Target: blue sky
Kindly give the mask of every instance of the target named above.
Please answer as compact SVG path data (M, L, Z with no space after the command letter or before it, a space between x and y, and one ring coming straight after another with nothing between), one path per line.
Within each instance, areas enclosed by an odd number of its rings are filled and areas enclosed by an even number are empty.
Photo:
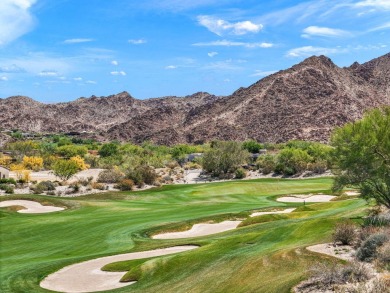
M183 96L203 90L218 95L228 95L240 87L249 85L269 74L289 67L312 55L328 55L338 66L350 66L355 60L361 63L390 52L390 0L332 0L300 1L278 0L269 1L251 0L147 0L141 1L123 0L0 0L0 98L16 95L25 95L46 103L74 100L79 97L102 96L128 91L132 96L140 99L173 95Z

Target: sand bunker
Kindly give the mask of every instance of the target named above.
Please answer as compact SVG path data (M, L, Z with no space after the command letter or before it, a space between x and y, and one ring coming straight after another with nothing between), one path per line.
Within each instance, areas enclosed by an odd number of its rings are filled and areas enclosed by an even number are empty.
M274 211L260 212L256 212L251 214L250 217L261 216L259 215L276 214L283 214L290 213L296 209L297 208L289 208L289 209Z
M26 208L18 211L20 213L33 213L31 214L40 213L48 213L53 212L60 211L64 210L64 208L52 206L44 206L37 202L26 200L7 200L9 201L4 201L0 202L0 207L19 206Z
M181 238L200 237L223 232L235 229L243 221L222 221L224 222L210 224L206 223L202 224L197 224L193 225L191 229L186 231L165 233L159 234L152 236L153 239L177 239Z
M307 247L306 249L310 251L318 253L323 254L337 258L350 261L353 260L354 250L351 246L346 245L338 246L340 245L335 245L331 243L325 243L323 244L319 244Z
M277 201L282 202L299 203L308 202L306 203L315 202L327 202L335 198L335 196L319 194L317 195L310 195L305 194L307 195L298 195L286 196L277 198Z
M343 192L348 196L359 196L360 194L360 192L356 191L345 191L347 192Z
M178 246L160 249L116 255L99 258L68 266L46 277L40 284L41 287L50 290L54 291L74 293L91 292L110 290L127 286L136 283L134 282L120 282L120 280L127 272L105 272L100 269L108 264L115 262L162 256L187 251L198 248L198 246L188 245L186 246Z

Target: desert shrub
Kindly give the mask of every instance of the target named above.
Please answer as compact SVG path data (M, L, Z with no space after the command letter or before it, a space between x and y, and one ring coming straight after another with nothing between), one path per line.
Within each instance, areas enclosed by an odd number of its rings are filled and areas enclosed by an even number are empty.
M351 244L356 240L357 236L357 227L354 223L349 221L344 221L346 222L341 222L337 224L336 225L334 231L332 235L334 243L341 242L342 245L349 245Z
M377 233L370 236L362 243L360 247L357 251L356 256L360 261L364 261L369 262L373 260L376 257L378 248L388 241L389 241L389 235L387 235L383 233Z
M70 158L78 156L83 157L87 154L88 150L87 147L83 146L75 145L63 145L65 146L58 147L56 151L56 153L60 156L67 158Z
M145 184L153 185L156 180L158 176L153 168L149 166L145 165L142 165L130 170L126 173L126 178L131 180L138 186Z
M79 171L79 167L77 163L75 161L67 160L57 160L53 165L53 171L54 175L58 177L62 180L67 180L69 179Z
M286 148L281 151L277 157L278 168L281 173L287 175L293 175L302 172L306 170L308 163L312 162L312 157L304 150L292 148Z
M91 185L92 188L94 189L101 190L105 190L105 188L104 184L96 182L93 182Z
M101 183L117 183L123 179L124 179L124 175L119 169L115 168L111 169L104 170L99 173L97 181Z
M260 149L264 148L262 147L264 146L254 140L250 140L243 142L242 146L243 148L244 149L251 153L259 153Z
M241 179L245 178L247 174L246 175L246 171L242 168L240 168L236 170L235 173L235 178L237 179Z
M75 182L71 184L70 183L69 188L70 188L72 193L76 193L80 191L81 187L79 183L77 182Z
M167 163L166 166L166 167L170 169L175 169L173 168L179 167L179 165L177 161L171 161Z
M14 187L8 184L0 184L0 190L4 190L5 192L5 193L9 194L13 194L14 192Z
M118 143L106 143L108 144L104 144L100 149L99 152L98 152L101 157L107 157L114 156L118 154Z
M249 160L249 155L248 151L244 150L239 142L229 141L225 142L221 141L216 141L212 143L212 147L204 153L202 161L203 168L206 172L211 173L215 176L223 175L229 173L233 173L243 164L247 163Z
M363 220L363 225L366 226L374 226L378 227L389 226L390 224L390 213L385 213L387 214L379 214L366 217Z
M390 242L387 242L378 249L377 258L379 264L385 268L385 269L390 270Z
M83 178L78 179L78 183L83 186L88 186L93 181L93 177L92 176L87 178L81 177Z
M319 160L315 162L312 162L308 163L307 168L308 170L318 174L322 174L323 173L327 170L328 162L323 160Z
M275 157L276 156L269 155L265 155L263 156L259 156L256 162L257 167L258 167L263 174L268 174L274 171L276 166Z
M186 170L200 169L202 168L201 165L195 162L189 162L187 163L182 167Z
M34 186L30 187L34 194L41 194L45 192L46 191L54 191L55 189L55 185L53 182L49 181L43 181L41 182L40 182Z
M353 262L343 266L344 265L334 264L328 265L320 263L315 265L310 269L311 277L307 282L300 286L301 289L308 288L314 288L321 292L331 289L336 285L340 285L348 283L361 282L366 281L371 278L371 274L369 270L366 265L357 262Z
M1 178L0 180L0 184L11 184L16 185L16 183L15 179L11 178L7 179L8 178Z
M130 191L132 190L134 186L134 182L130 179L124 179L120 181L116 186L116 188L121 190L122 191Z

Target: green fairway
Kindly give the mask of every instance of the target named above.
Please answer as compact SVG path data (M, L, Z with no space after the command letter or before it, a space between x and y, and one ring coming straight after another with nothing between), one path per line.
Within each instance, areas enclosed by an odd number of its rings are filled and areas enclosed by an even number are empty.
M338 219L361 216L367 204L362 200L356 199L314 204L286 204L275 201L276 196L294 193L329 192L333 180L329 178L299 180L265 179L207 184L166 186L161 188L139 192L117 193L94 195L76 198L61 198L37 196L7 196L0 199L33 199L69 208L65 211L46 214L20 214L9 208L0 209L1 249L1 292L50 292L38 286L43 278L67 265L103 256L185 244L199 244L200 248L179 254L112 265L110 269L130 270L129 279L136 278L138 283L111 292L289 292L292 287L306 276L305 269L319 257L304 250L304 246L328 241L334 224ZM245 219L251 211L270 207L299 207L294 213L281 215L266 215L246 221L243 227L223 233L198 238L170 240L153 240L147 236L154 232L186 227L193 223L208 219L222 220L237 217Z

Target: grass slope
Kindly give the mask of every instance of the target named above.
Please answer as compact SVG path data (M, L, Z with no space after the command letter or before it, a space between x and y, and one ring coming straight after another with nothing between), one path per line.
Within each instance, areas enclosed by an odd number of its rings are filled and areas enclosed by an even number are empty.
M200 244L201 248L180 254L145 260L111 265L110 270L130 270L127 278L139 280L134 284L111 292L289 292L292 286L304 278L306 269L318 256L304 250L304 246L328 240L332 226L342 217L352 217L361 214L365 206L364 201L358 199L308 205L291 214L280 217L267 217L264 221L260 219L247 222L246 226L232 231L200 238L171 240L153 240L147 237L147 233L198 221L202 218L225 218L227 214L249 214L249 211L263 208L301 206L301 204L285 204L273 201L276 195L311 192L323 192L330 189L332 179L324 178L302 180L265 179L207 184L166 186L162 188L140 192L94 195L80 198L60 199L34 196L33 199L70 207L65 211L56 213L35 215L20 214L10 209L0 209L0 242L0 286L1 292L49 292L39 287L39 282L47 275L67 265L97 257L133 251L138 251L183 244ZM30 198L32 196L10 196L0 199Z

